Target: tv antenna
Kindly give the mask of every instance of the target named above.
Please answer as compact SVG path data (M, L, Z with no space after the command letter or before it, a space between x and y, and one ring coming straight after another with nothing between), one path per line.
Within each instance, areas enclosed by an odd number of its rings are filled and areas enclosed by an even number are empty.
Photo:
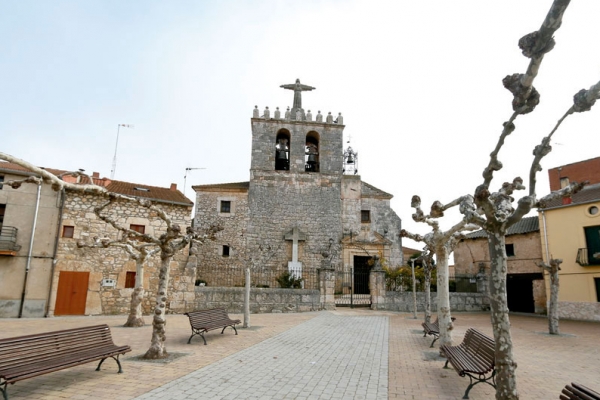
M119 136L120 128L121 126L124 127L133 129L135 125L131 124L118 124L117 139L116 138L115 152L114 154L112 166L110 180L114 179L115 172L116 170L117 152Z
M207 168L201 167L186 167L185 170L184 181L183 194L185 195L186 186L187 176L188 172L194 170L204 170Z

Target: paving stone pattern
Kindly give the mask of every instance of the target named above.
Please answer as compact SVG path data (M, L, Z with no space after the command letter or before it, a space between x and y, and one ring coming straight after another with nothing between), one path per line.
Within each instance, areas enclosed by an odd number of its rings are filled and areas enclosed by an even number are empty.
M325 313L276 336L173 381L141 396L137 399L169 398L174 400L185 399L358 399L388 399L388 318L384 316L342 316Z

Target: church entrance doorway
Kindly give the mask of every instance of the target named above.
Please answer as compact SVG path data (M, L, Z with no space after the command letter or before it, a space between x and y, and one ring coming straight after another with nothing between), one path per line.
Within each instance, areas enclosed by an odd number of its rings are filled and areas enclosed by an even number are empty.
M348 269L342 269L336 270L335 299L336 306L367 307L371 307L371 298L369 286L369 277L371 266L370 261L373 257L358 256L354 256L354 265Z

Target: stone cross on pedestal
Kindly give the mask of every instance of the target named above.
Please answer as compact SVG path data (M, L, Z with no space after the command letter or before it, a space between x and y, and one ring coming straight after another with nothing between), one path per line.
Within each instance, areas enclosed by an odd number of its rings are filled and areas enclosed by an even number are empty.
M291 120L296 120L297 119L296 115L297 111L300 111L302 120L304 117L304 111L302 108L301 91L311 91L317 88L302 84L301 84L299 79L296 79L295 84L291 84L281 85L280 87L285 89L294 90L294 97L293 106L291 112Z
M296 226L292 230L285 234L284 239L292 241L292 261L288 261L288 269L291 274L297 278L302 278L302 263L298 261L298 241L306 241L306 235L300 231Z

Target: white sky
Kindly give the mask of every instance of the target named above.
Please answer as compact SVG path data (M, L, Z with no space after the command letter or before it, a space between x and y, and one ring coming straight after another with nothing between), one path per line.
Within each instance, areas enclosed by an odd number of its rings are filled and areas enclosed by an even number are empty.
M510 0L337 1L333 0L283 1L54 1L0 0L0 150L42 166L72 170L81 168L110 177L118 124L135 124L135 129L121 128L115 179L160 186L176 182L182 188L186 167L207 168L188 172L186 195L192 197L191 185L244 181L249 179L252 108L292 106L293 92L278 87L298 79L318 90L303 93L303 108L343 114L346 138L359 153L359 171L363 180L394 195L392 205L408 230L424 234L430 229L411 220L410 196L420 194L425 210L435 199L445 203L473 191L482 181L481 175L503 125L511 113L511 96L500 81L508 74L524 72L528 63L516 44L520 37L539 28L551 4L551 0ZM573 0L555 37L558 45L546 57L534 86L541 92L541 103L532 114L521 116L499 157L505 166L492 183L493 190L516 176L528 176L534 146L551 130L556 120L570 107L574 93L600 80L599 28L600 0ZM554 151L542 161L545 169L599 156L600 108L568 118L554 138ZM538 175L538 195L549 192L546 169ZM444 220L443 227L458 222L457 213ZM423 247L406 239L404 246Z

